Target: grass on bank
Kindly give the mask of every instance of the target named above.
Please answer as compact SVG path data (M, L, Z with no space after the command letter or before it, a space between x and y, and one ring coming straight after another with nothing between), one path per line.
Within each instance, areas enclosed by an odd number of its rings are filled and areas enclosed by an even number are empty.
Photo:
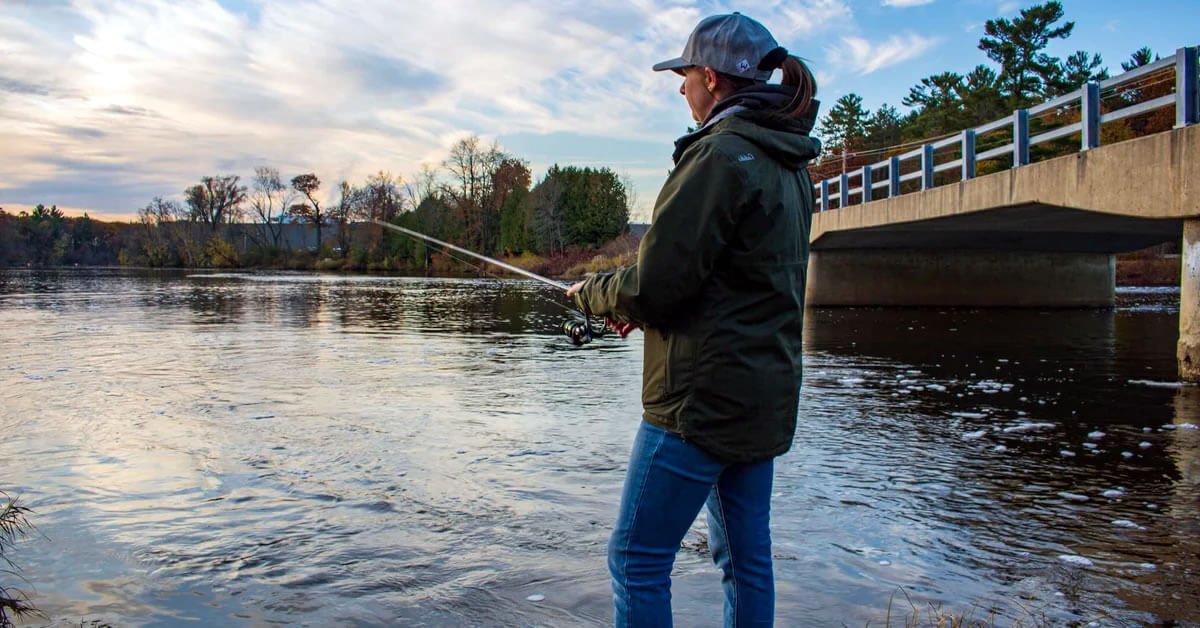
M0 499L6 502L0 512L0 559L4 566L0 566L0 576L7 580L11 578L25 580L20 575L15 564L9 556L17 540L26 536L33 527L25 515L31 511L26 507L19 504L17 498L10 497L7 493L0 491ZM42 616L40 612L30 604L26 594L17 589L0 585L0 627L5 628L14 626L14 620L29 616Z
M899 627L910 628L996 628L998 618L995 611L988 611L975 607L964 613L955 613L943 609L940 604L929 604L922 608L915 603L902 586L898 588L889 599L886 616L881 626L885 628ZM1053 624L1044 615L1025 607L1023 615L1007 625L1017 628L1047 628ZM902 594L909 609L895 609L897 592ZM876 625L868 622L865 627L870 628Z

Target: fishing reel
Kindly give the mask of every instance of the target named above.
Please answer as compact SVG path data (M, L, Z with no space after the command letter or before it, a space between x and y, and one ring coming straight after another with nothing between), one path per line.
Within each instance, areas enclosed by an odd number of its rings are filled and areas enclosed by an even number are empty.
M589 343L594 339L604 336L608 330L606 322L601 318L597 323L595 318L579 313L563 322L562 331L572 342L576 347Z

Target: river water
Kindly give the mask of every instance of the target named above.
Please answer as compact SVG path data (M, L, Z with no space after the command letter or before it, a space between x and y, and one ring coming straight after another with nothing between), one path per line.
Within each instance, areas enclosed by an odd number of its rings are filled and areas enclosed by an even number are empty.
M32 624L138 626L213 625L591 626L611 621L604 551L639 410L641 336L603 340L575 349L558 331L564 316L559 296L533 282L295 274L94 271L0 272L0 487L31 508L36 531L9 553L28 581L0 575L0 585L20 587L46 615ZM1174 384L1178 290L1122 289L1116 310L826 309L807 313L806 370L795 446L777 462L773 522L779 626L875 626L933 608L1007 625L1200 625L1200 389ZM720 618L719 576L707 556L703 515L678 554L673 587L677 626L715 626Z

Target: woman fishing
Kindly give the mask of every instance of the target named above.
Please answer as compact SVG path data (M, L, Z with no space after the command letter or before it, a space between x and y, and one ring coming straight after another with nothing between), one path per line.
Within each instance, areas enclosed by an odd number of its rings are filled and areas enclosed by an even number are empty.
M635 327L644 328L643 418L635 438L620 505L608 551L617 626L671 626L670 573L679 545L702 507L707 507L712 558L723 572L725 626L772 626L774 611L774 586L769 521L774 458L789 450L794 435L801 378L802 331L809 235L813 197L806 163L819 153L819 142L809 137L817 109L815 80L806 65L782 47L762 24L739 13L704 18L691 34L681 56L655 65L655 71L672 70L684 79L679 89L699 128L675 141L675 166L658 197L635 264L611 274L594 276L567 289L584 312L610 318L623 334ZM782 69L782 84L767 83L776 69Z

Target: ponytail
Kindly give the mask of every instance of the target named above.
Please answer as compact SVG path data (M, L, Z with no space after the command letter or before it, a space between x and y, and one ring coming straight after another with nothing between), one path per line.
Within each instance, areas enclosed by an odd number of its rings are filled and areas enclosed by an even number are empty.
M805 63L797 57L792 55L787 55L779 66L783 72L781 83L786 86L796 87L796 92L791 101L780 110L780 115L793 119L800 119L806 116L817 92L817 84L815 78Z

